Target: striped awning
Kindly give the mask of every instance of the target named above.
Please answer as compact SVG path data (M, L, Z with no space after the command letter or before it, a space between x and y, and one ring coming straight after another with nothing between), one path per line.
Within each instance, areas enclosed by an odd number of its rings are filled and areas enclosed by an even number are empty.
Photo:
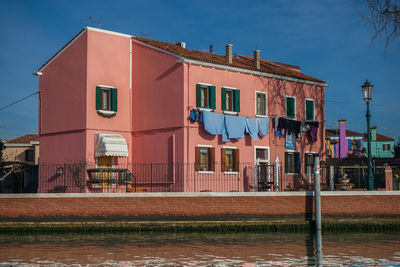
M127 143L124 137L119 134L113 133L95 133L95 157L108 156L124 157L128 157L128 148Z

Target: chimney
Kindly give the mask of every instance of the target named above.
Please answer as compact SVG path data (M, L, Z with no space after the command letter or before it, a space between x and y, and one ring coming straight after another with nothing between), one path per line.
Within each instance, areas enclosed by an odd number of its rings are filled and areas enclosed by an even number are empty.
M227 44L226 47L226 62L230 64L232 64L232 46L231 44Z
M339 154L339 158L343 158L347 157L348 151L348 142L346 139L346 120L342 119L340 119L339 121L338 119L339 125Z
M254 67L258 70L260 70L260 50L255 50L254 53Z
M371 141L376 141L376 128L378 127L374 126L372 126L370 127L371 135Z
M210 45L209 48L209 54L213 54L213 45Z
M177 42L179 43L175 43L182 48L186 48L186 43L184 42Z

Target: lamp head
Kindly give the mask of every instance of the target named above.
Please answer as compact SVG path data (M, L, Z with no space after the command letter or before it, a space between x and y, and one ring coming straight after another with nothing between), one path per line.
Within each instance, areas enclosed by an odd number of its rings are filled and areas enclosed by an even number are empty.
M361 86L363 94L363 97L366 102L369 102L372 98L372 90L373 86L367 79L362 86Z

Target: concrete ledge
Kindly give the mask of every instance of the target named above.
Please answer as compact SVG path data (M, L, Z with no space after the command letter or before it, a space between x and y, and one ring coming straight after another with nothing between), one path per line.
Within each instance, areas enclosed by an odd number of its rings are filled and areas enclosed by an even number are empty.
M295 192L287 191L285 192L192 192L190 193L180 192L147 193L56 193L34 194L0 194L0 198L40 198L129 198L152 197L150 198L159 197L233 197L237 196L242 197L265 197L272 196L270 197L285 196L314 196L314 191L297 191ZM400 196L400 191L321 191L321 196Z

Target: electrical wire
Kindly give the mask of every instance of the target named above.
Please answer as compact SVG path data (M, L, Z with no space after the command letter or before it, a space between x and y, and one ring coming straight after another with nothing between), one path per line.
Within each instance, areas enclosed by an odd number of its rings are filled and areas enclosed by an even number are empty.
M20 102L34 95L39 93L39 91L38 91L36 92L35 92L29 95L18 100L7 105L0 108L0 110L6 109L7 108Z

